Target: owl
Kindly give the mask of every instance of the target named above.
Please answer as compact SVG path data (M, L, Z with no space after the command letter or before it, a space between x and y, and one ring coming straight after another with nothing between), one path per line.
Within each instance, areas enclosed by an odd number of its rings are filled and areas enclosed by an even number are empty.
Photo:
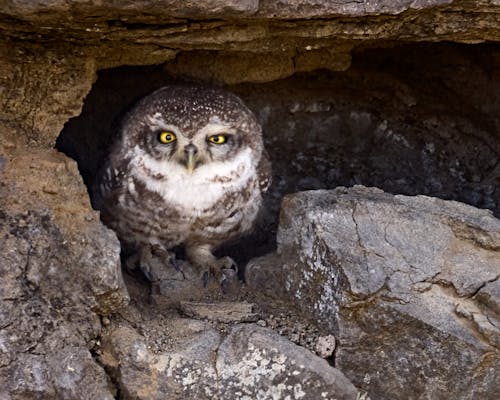
M206 283L208 271L223 280L227 271L236 269L236 263L229 257L216 258L212 253L217 247L241 237L252 229L262 204L262 196L269 186L271 166L263 146L261 128L254 115L236 95L215 87L173 85L163 87L140 100L126 115L108 156L96 179L94 204L101 212L101 220L116 232L123 245L134 250L133 261L128 260L127 265L138 263L148 278L155 282L159 274L152 266L151 257L158 256L168 264L179 268L171 249L180 245L184 246L187 260L193 265L198 266Z

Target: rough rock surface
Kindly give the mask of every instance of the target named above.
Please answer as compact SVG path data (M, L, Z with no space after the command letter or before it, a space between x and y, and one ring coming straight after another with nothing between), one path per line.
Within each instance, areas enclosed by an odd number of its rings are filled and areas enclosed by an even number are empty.
M275 227L282 195L304 190L332 188L359 184L378 187L390 193L413 195L420 194L461 201L481 208L488 208L500 216L500 142L497 137L500 126L500 85L500 48L491 45L417 44L380 49L369 49L355 54L350 69L343 72L316 71L269 83L231 85L226 88L240 95L257 116L263 127L265 144L273 163L273 183L266 200ZM57 148L76 160L87 185L91 187L99 161L104 154L114 123L131 102L149 92L173 81L162 66L115 68L99 72L97 81L86 99L81 115L69 121L58 138ZM262 234L257 236L271 242L275 233L265 225ZM260 255L272 250L269 246Z
M0 100L1 118L16 121L20 132L41 144L52 145L69 116L77 115L85 96L94 80L97 69L126 65L149 65L170 62L164 67L174 73L230 83L271 81L289 76L296 72L318 69L343 70L349 68L352 50L377 42L379 46L391 45L396 41L449 41L465 43L497 42L500 37L498 14L500 7L497 1L397 1L385 0L365 2L304 0L282 1L207 1L186 3L181 1L112 1L21 1L7 0L0 4L0 82L2 89Z
M0 171L0 275L2 279L0 290L0 399L38 398L77 399L113 399L113 390L104 371L91 355L92 344L100 334L100 315L112 313L128 301L128 295L121 276L118 241L115 234L101 224L97 213L90 210L88 197L75 163L56 151L46 152L34 150L27 151L10 143L9 151L2 152Z
M119 383L123 399L286 399L357 399L361 395L358 391L341 372L307 350L293 344L270 329L251 324L239 324L229 327L225 335L205 322L188 319L169 319L168 344L160 349L154 347L145 337L129 326L124 326L119 322L111 325L101 348L101 361ZM141 324L141 329L148 330L148 322Z
M415 269L402 262L398 272L368 252L348 275L340 275L334 302L329 292L309 293L312 303L296 302L304 310L326 303L325 318L299 320L290 298L292 283L280 301L259 297L264 287L285 281L280 267L265 271L278 281L261 281L257 289L244 288L236 298L220 295L216 300L257 302L263 309L256 325L227 325L204 304L183 311L208 321L180 320L168 296L168 284L152 297L146 284L134 292L130 307L119 267L119 245L114 234L102 226L91 207L75 163L53 149L59 134L69 119L80 114L87 95L83 117L93 115L56 146L75 158L87 183L103 149L90 146L84 136L109 138L111 119L137 96L163 82L185 77L225 84L246 99L264 126L270 152L277 163L273 205L277 208L281 193L365 182L399 193L422 193L462 200L498 211L500 99L495 89L499 81L499 2L459 0L355 1L298 0L112 1L5 1L0 6L0 399L70 399L153 398L167 393L184 398L187 390L199 399L211 390L222 398L254 397L329 398L356 398L357 392L341 373L311 354L272 334L269 328L337 363L355 382L378 398L398 397L400 386L416 389L406 398L440 397L443 392L485 398L499 390L492 386L498 364L497 333L493 324L500 314L498 281L488 273L488 262L478 263L478 276L467 274L467 249L477 249L482 258L499 249L487 246L489 236L468 226L456 234L465 253L446 253L449 263L432 276L432 265ZM417 214L422 231L443 228L424 213ZM437 301L443 305L423 323L420 319L424 305L434 310ZM255 254L256 240L237 247L237 253ZM364 287L363 259L376 264ZM199 369L179 369L195 359L201 358ZM205 292L185 300L214 301ZM141 278L126 275L129 292ZM359 63L360 55L381 51L384 57L369 57ZM462 370L443 372L444 365L455 362ZM326 278L311 271L312 287ZM456 379L454 388L448 382L461 372L471 379ZM394 324L375 318L391 314ZM323 258L324 243L319 241L318 260ZM392 47L399 43L411 44L402 51ZM461 45L430 45L443 40ZM245 310L234 319L242 321L249 315ZM265 272L254 270L254 283ZM133 70L122 66L150 66ZM306 287L295 288L305 297Z
M500 220L494 218L489 211L480 210L460 203L425 197L392 196L377 189L355 187L351 189L339 188L333 191L310 191L287 196L284 200L280 218L277 253L254 261L247 269L247 282L257 290L266 290L271 294L292 297L303 312L313 314L318 322L328 327L335 335L338 341L334 364L373 398L416 399L420 398L493 399L497 397L500 368L500 337L498 307L498 288L500 273Z
M207 303L203 303L188 301L182 301L180 304L180 309L182 313L189 317L197 319L211 319L216 321L225 323L238 322L254 322L258 320L259 315L255 311L255 305L247 302L229 302Z

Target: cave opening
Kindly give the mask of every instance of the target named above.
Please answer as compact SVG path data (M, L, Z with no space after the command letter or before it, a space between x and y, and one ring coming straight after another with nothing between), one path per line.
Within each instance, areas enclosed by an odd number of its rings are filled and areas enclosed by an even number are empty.
M225 85L228 90L240 96L255 113L263 127L265 143L273 164L273 184L266 198L267 228L245 243L232 246L228 252L240 262L274 249L280 200L285 193L356 185L375 186L393 194L424 195L459 201L500 213L500 46L490 44L420 43L360 49L353 53L351 68L345 71L318 70L264 83L244 83ZM56 148L76 160L86 185L91 187L100 162L105 155L117 122L129 105L155 89L183 78L169 74L163 65L139 67L125 66L99 71L97 80L85 100L81 114L67 122L56 143Z

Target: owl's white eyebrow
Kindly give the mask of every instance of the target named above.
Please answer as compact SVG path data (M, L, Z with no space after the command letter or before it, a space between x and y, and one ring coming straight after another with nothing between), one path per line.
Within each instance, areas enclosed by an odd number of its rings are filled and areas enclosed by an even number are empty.
M149 123L155 126L162 126L166 124L166 123L163 119L160 113L155 113L153 116L149 115L146 118Z
M210 121L206 126L202 128L202 132L208 135L213 134L224 132L229 133L234 133L234 128L227 124L216 122Z
M147 116L147 118L148 126L152 128L159 128L165 130L173 131L177 132L178 131L178 127L174 126L175 125L167 124L162 118L160 113L156 113L152 116Z

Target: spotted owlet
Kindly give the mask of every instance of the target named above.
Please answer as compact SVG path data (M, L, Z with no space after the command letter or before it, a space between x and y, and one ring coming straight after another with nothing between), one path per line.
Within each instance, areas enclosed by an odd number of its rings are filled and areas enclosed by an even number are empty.
M253 114L238 97L218 88L176 85L163 87L139 101L124 118L118 136L113 144L108 158L98 174L95 197L95 203L105 224L114 229L122 242L136 249L137 260L149 279L156 280L155 274L148 262L152 254L173 255L168 251L178 245L184 245L187 258L191 263L216 274L235 266L234 262L229 256L218 259L211 253L219 246L251 231L262 203L262 193L267 189L270 178L270 163L263 148L261 128Z

